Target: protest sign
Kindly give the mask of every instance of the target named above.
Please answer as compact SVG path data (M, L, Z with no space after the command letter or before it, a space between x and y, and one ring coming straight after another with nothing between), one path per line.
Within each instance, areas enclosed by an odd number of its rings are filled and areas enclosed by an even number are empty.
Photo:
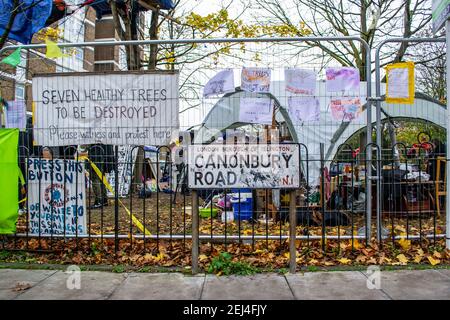
M269 125L272 124L273 110L273 100L265 97L258 98L240 97L240 106L239 121L244 123L267 124Z
M8 101L8 106L6 109L6 128L15 128L22 129L22 130L26 129L26 106L25 101L21 100L16 100L18 101Z
M129 192L133 177L133 173L135 165L137 153L138 153L138 147L128 146L118 146L118 160L117 164L119 181L118 182L118 191L119 197L126 197ZM105 173L109 184L113 187L115 184L115 176L114 171L110 173ZM107 190L107 194L110 198L114 194L109 190Z
M29 234L51 235L64 234L69 235L82 234L86 234L86 220L85 175L84 162L78 162L74 160L65 160L61 159L49 160L34 158L29 158L27 163L28 171L28 180Z
M288 97L288 103L289 113L295 125L304 122L318 122L320 119L320 110L319 99L312 97Z
M412 104L414 101L415 88L414 77L414 62L403 62L401 63L397 63L386 66L386 103Z
M38 75L33 78L34 123L34 138L37 145L58 146L80 144L96 144L100 143L114 145L167 145L173 136L178 136L176 132L179 128L179 109L178 74L171 72L120 72L105 74L96 74L84 73L56 75Z
M298 145L294 144L265 144L251 145L240 144L236 145L190 145L188 154L189 168L188 180L190 188L197 189L226 188L298 188L300 176L299 159L299 152Z
M298 94L304 94L313 95L315 94L317 73L313 70L301 69L285 69L285 75L286 91Z
M355 91L359 93L360 85L360 77L358 68L346 67L332 67L326 69L326 84L327 92L338 92Z
M248 92L264 93L268 93L270 91L271 71L269 68L243 68L241 75L241 89Z
M347 122L358 119L362 111L361 105L360 98L351 98L353 99L345 98L340 99L332 99L330 103L331 111L333 120Z
M234 92L235 90L233 70L232 69L228 69L222 71L218 73L212 78L208 81L204 88L203 92L203 96L206 97L217 95L225 93Z

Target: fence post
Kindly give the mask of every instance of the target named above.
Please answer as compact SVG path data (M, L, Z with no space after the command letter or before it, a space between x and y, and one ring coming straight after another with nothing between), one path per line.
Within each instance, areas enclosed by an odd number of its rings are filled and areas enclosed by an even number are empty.
M297 265L296 262L296 228L297 224L296 209L296 190L294 189L290 192L289 221L289 229L290 227L289 236L290 261L289 263L290 273L295 273Z
M446 110L447 116L447 126L446 155L447 160L446 165L446 248L450 250L450 193L450 178L449 180L450 164L449 158L450 152L450 127L449 129L450 121L450 110L449 112L450 104L450 99L447 97L447 106ZM450 92L450 54L449 50L450 36L450 21L448 18L445 24L446 28L446 81L447 93ZM438 206L439 204L439 199L436 199Z
M114 151L115 155L114 160L115 182L114 194L115 196L114 204L115 220L115 253L117 253L119 249L119 209L118 205L119 197L119 186L118 179L119 181L118 172L118 145L115 145L115 149Z
M199 224L198 201L198 194L196 190L192 190L192 258L192 274L197 274L199 270L198 269L199 244Z

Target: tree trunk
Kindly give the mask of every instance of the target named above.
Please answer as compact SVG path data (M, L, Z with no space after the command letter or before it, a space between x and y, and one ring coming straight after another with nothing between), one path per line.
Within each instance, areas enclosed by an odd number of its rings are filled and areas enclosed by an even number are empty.
M158 39L158 26L159 10L158 8L154 11L152 11L151 24L149 32L150 34L150 40L154 40ZM150 48L150 54L148 66L149 70L156 70L157 54L158 46L156 45L151 45Z

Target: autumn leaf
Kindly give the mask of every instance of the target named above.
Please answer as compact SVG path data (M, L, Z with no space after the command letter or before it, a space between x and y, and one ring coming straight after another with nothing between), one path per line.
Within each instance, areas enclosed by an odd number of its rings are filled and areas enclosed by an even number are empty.
M201 262L209 259L208 258L206 255L202 254L200 255L199 256L199 261Z
M439 259L435 259L431 256L428 256L427 259L429 260L430 264L434 266L435 265L439 264L441 261Z
M414 258L414 262L416 263L420 263L423 257L424 256L418 255L417 254Z
M406 251L410 249L411 247L411 240L407 240L406 238L401 238L398 242L401 247Z
M433 256L439 259L443 257L442 256L438 251L434 251Z
M342 264L348 264L352 261L351 260L346 258L342 258L337 260L338 261Z
M400 254L395 257L399 260L397 261L399 261L403 264L407 264L408 260L408 259L404 254Z

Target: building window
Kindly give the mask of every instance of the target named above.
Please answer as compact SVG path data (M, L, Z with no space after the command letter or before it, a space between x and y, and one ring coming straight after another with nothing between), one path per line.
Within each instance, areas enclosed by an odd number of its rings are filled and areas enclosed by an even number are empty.
M25 100L25 88L24 84L16 83L15 88L15 100Z

